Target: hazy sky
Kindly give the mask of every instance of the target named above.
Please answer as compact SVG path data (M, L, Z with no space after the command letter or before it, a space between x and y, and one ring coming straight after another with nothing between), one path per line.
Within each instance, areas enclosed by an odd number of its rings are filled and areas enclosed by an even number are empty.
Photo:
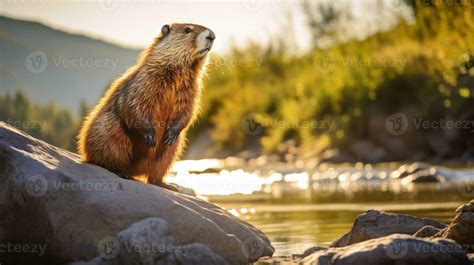
M39 21L59 29L75 33L81 33L119 43L126 46L142 47L149 43L160 30L162 25L171 22L191 22L201 24L214 30L217 36L215 47L216 51L225 51L232 43L243 45L250 39L261 42L265 42L285 25L290 17L292 18L292 31L287 33L294 36L299 47L304 48L308 47L308 35L304 25L304 19L300 12L302 2L323 3L332 0L240 0L210 1L178 0L85 0L81 1L63 0L0 0L0 14L22 19ZM373 13L367 10L367 2L373 3L377 0L351 0L350 4L355 16L368 19ZM382 0L388 5L396 8L400 0Z

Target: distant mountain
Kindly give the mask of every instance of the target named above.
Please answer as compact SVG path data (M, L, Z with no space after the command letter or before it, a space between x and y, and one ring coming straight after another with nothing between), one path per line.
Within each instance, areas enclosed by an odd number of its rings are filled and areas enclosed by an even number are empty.
M104 90L113 79L118 76L135 63L140 51L126 48L78 34L72 34L51 28L40 23L24 21L0 16L0 94L20 90L24 92L35 102L42 104L54 102L69 109L74 114L78 113L81 99L85 99L89 105L94 104L100 97Z

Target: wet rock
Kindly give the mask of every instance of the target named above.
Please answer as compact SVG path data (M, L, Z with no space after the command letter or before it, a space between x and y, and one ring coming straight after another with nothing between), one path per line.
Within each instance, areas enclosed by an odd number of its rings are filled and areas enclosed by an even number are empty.
M312 254L315 252L322 250L328 249L327 248L316 246L309 248L305 250L301 256L303 258Z
M207 168L201 171L196 170L192 170L188 172L191 174L216 174L221 173L219 172L223 169L218 168L214 168L210 167L212 168Z
M33 138L7 125L0 123L0 215L0 242L35 242L46 246L46 256L57 263L80 261L102 262L103 256L99 253L103 242L111 251L116 249L117 243L128 242L177 246L190 246L192 256L184 256L179 253L167 251L147 255L137 252L119 252L119 258L124 260L137 258L148 262L152 259L167 259L172 257L180 262L189 258L191 264L196 261L196 255L202 255L203 260L211 262L222 259L231 264L240 264L252 262L263 256L271 256L274 250L266 236L260 231L248 223L237 218L224 209L196 198L142 183L123 179L100 167L80 162L80 158L76 155ZM51 264L35 260L21 263ZM2 258L2 262L9 263Z
M431 167L429 166L431 165L424 163L420 162L416 162L409 165L405 164L400 166L398 170L394 171L390 174L391 178L399 179L404 178L417 172L421 170L425 170Z
M447 226L433 219L425 218L420 218L408 215L385 213L375 210L370 210L358 216L353 225L350 231L332 243L330 247L342 247L367 240L381 237L396 233L407 234L412 235L425 226L428 225L441 229Z
M422 228L415 233L414 236L419 237L425 238L426 237L431 237L435 235L443 229L440 229L430 225L427 225Z
M442 239L425 239L407 235L397 234L370 240L339 248L329 248L326 250L318 251L300 261L304 264L331 265L365 265L369 264L386 265L400 264L407 265L444 265L448 264L467 265L472 265L462 247L452 240Z
M437 169L433 167L428 169L422 170L420 170L414 173L407 176L405 180L408 182L417 183L443 183L446 181L446 177L438 173Z
M445 228L434 236L448 238L454 240L463 246L467 249L472 252L474 251L474 199L471 202L461 206L456 210L457 214L451 223Z
M350 156L350 155L338 149L334 148L335 149L329 149L325 151L322 153L320 162L335 163L341 163L355 160Z
M386 153L384 149L376 146L372 143L370 141L360 140L351 145L351 150L352 152L355 156L358 161L361 161L370 163L383 161L386 156Z
M454 241L449 239L434 238L426 239L414 237L409 235L393 234L393 235L361 242L344 247L328 248L320 248L308 255L296 255L280 256L260 259L256 264L305 264L328 265L366 265L370 264L383 265L393 265L397 264L404 265L445 265L449 264L464 265L472 264L462 247Z

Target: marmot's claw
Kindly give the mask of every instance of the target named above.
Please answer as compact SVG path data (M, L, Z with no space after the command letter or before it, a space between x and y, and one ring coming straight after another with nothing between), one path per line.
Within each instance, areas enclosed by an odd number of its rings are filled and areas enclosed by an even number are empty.
M166 135L164 140L164 144L167 146L169 146L173 145L176 141L179 133L172 129L168 129L170 130L167 130Z
M114 172L119 178L126 179L131 179L131 177L127 175L122 172L118 171L120 172Z
M145 140L147 144L148 145L152 147L154 147L156 145L156 141L155 134L153 133L145 133L144 136Z

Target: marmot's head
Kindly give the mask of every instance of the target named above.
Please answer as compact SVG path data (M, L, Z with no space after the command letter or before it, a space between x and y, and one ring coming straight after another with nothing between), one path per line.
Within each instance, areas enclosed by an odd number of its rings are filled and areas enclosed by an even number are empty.
M169 25L164 25L161 30L161 34L157 38L151 48L150 47L153 58L163 64L172 65L190 65L204 59L212 47L215 36L213 31L200 25L192 24L187 24L176 23Z

